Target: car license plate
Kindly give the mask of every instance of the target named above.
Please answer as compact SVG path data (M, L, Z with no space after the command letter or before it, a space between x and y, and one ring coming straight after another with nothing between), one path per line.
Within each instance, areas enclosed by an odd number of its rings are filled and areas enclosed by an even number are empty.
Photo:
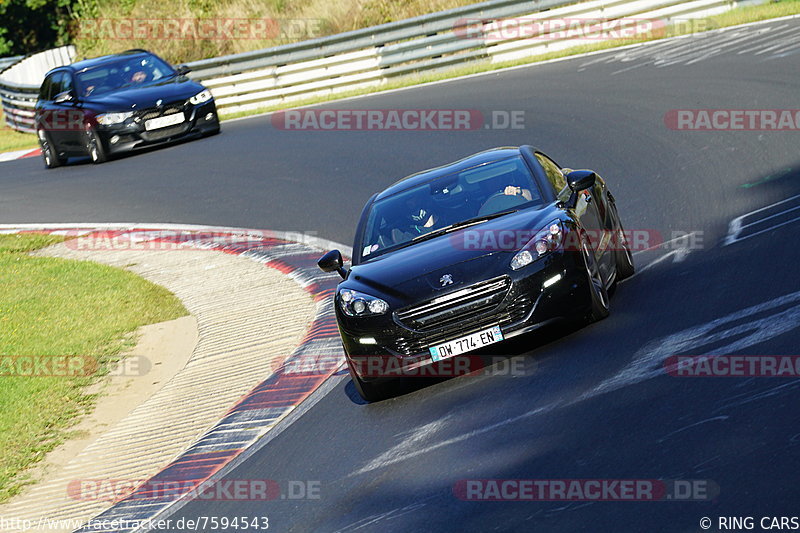
M469 351L498 342L503 341L503 336L499 325L494 327L451 341L435 346L430 347L429 350L433 361L439 361Z
M180 112L148 120L145 123L145 129L149 131L166 127L182 123L185 121L185 115L181 112Z

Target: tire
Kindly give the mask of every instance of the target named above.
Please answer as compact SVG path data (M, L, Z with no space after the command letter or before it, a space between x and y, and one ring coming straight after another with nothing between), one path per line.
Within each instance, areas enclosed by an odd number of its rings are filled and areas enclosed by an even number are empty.
M633 275L635 271L633 256L628 242L624 234L624 230L615 204L612 202L614 216L618 229L618 236L615 253L616 280L621 281Z
M85 149L93 164L100 164L107 161L107 155L101 140L93 127L89 124L87 124L85 130Z
M581 234L581 250L588 280L588 288L591 305L586 317L588 323L596 322L605 318L610 314L610 300L608 292L603 282L596 259L586 236Z
M65 160L58 155L48 134L43 129L37 130L37 135L42 153L44 163L47 169L56 168L64 164Z
M379 401L387 398L388 394L386 390L375 383L364 382L356 373L349 359L347 361L350 375L355 388L364 401L371 403Z

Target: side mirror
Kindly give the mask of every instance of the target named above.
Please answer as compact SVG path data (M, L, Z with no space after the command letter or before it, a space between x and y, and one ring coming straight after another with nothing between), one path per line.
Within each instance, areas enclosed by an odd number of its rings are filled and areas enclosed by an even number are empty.
M569 186L572 191L577 192L593 187L597 179L597 174L590 170L574 170L565 175Z
M317 263L320 269L325 272L338 272L340 276L345 280L347 276L347 272L343 267L343 261L342 256L339 250L331 250L321 257Z
M70 91L65 91L55 95L54 102L59 104L62 103L70 102L74 101L74 94Z
M176 71L178 75L185 75L191 72L191 68L184 64L176 66Z
M564 207L571 209L576 207L580 191L591 189L594 186L597 179L597 174L590 170L573 170L565 175L569 187L572 192ZM591 197L587 197L587 202L591 200Z

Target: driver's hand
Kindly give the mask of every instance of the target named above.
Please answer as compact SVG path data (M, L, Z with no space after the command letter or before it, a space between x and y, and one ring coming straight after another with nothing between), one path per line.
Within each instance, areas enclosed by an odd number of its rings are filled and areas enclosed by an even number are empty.
M518 195L522 193L522 191L521 187L518 187L510 185L504 189L504 193L505 195L514 196Z

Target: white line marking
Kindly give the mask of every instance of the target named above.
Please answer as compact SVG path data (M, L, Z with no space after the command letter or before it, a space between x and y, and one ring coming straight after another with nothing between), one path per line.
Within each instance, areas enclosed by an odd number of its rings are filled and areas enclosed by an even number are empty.
M775 229L793 222L800 220L800 216L781 223L772 225L768 228L740 237L741 232L745 229L753 226L770 219L797 209L799 207L794 207L746 224L743 221L748 217L791 201L800 199L800 195L797 195L744 214L735 218L729 223L728 234L723 242L723 246L733 244Z
M709 422L724 420L726 420L730 417L726 415L721 415L696 422L683 427L671 432L657 440L658 443L662 443L670 437L689 429L693 428L697 426L705 424Z
M786 389L792 388L800 386L800 382L793 380L789 382L754 394L740 395L734 402L733 398L727 400L730 402L725 404L721 407L714 410L718 412L724 409L729 409L750 403L780 394Z
M689 255L690 251L688 248L680 248L669 252L661 256L643 267L638 268L634 274L623 280L623 282L627 281L648 270L655 265L663 262L669 258L673 258L673 263L677 263L681 262Z
M782 49L776 50L769 59L781 58L792 54L797 52L792 51L800 47L800 43L795 44Z
M585 398L591 398L598 394L608 392L664 374L663 360L675 354L688 353L695 355L707 355L730 354L780 335L800 326L800 290L732 313L725 316L648 343L638 351L630 363L614 376L605 380L590 391L586 393ZM786 310L748 322L742 322L726 328L726 324L738 322L748 317L786 305L795 304ZM726 344L709 351L702 348L729 338L735 339Z
M671 243L682 240L688 240L699 232L694 231L684 235L682 235L663 242L657 245L652 246L645 249L636 251L632 253L633 256L650 251L657 249Z
M398 518L412 512L417 511L427 505L427 503L417 502L401 508L391 510L387 512L366 517L348 525L341 529L336 530L334 533L340 533L354 531L377 523L383 520L390 520ZM432 496L425 499L429 500L435 496Z
M785 40L773 45L755 52L755 55L760 55L764 53L768 52L772 50L778 49L784 46L796 44L796 43L800 42L799 38Z

